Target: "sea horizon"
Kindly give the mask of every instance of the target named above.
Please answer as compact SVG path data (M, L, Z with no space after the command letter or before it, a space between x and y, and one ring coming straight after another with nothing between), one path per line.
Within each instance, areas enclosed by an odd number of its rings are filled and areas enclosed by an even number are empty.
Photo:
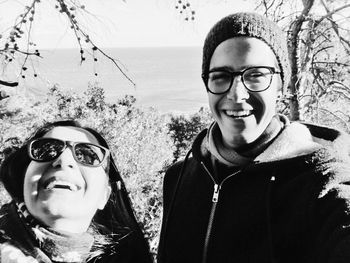
M89 84L97 83L104 89L106 101L112 103L128 94L136 97L136 105L143 107L152 107L164 113L175 112L188 114L197 112L202 107L207 107L206 91L201 79L201 47L190 46L190 47L128 47L107 48L102 50L112 57L117 59L121 67L136 86L126 79L111 61L100 54L96 54L97 62L93 62L93 57L86 55L86 61L80 66L80 55L78 49L66 48L51 50L42 50L41 54L44 58L34 63L36 78L29 68L24 79L20 80L20 85L24 87L29 94L39 98L46 95L49 88L57 84L63 89L69 89L78 93L86 91Z

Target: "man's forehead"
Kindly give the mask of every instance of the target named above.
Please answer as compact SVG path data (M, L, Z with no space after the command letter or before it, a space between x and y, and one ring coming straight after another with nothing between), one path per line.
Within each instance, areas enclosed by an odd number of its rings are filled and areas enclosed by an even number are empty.
M239 37L235 38L231 38L226 40L219 45L217 47L214 51L213 56L211 57L209 70L212 70L214 68L228 67L234 70L242 70L249 67L264 66L270 66L274 67L277 63L277 58L272 49L263 41L259 39L251 37Z

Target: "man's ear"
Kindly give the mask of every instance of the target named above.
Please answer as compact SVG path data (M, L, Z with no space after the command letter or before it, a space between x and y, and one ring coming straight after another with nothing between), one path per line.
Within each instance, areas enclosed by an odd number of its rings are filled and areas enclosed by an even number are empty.
M109 184L106 186L106 190L104 194L101 198L98 204L98 209L102 210L104 208L108 201L110 197L111 193L112 190L110 185Z

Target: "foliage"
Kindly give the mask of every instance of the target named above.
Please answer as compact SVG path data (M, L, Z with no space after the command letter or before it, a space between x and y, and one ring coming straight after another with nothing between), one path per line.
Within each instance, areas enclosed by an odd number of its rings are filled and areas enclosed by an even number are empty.
M184 157L190 148L193 141L195 137L200 131L209 126L209 124L213 121L210 113L207 108L201 108L198 112L194 114L189 116L181 115L172 115L169 124L168 122L169 131L170 135L173 140L174 145L175 149L173 153L174 158L174 162L175 162L182 157Z

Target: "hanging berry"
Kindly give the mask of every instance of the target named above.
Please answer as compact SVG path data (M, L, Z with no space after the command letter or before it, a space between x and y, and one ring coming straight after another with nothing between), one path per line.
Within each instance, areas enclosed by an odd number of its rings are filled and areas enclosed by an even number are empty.
M195 12L192 8L191 3L190 4L189 0L176 0L174 4L175 5L175 9L178 10L179 13L183 18L186 21L192 20L192 22L195 18Z

